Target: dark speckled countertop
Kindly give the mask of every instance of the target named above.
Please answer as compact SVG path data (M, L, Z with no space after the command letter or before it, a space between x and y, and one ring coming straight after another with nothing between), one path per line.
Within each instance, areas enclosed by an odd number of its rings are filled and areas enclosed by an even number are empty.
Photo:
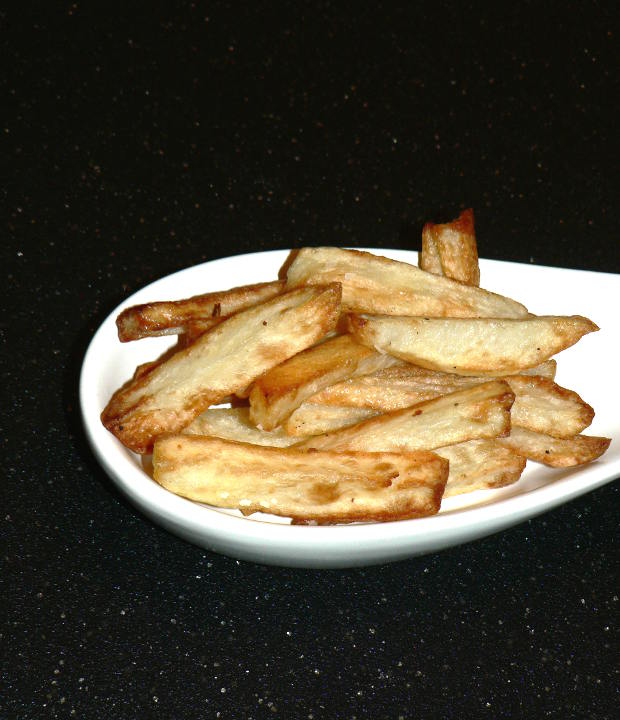
M508 9L474 4L410 3L364 8L364 3L194 3L154 3L143 13L68 2L46 4L36 13L0 11L3 60L0 104L3 300L3 459L0 596L1 718L394 718L613 718L618 706L618 485L613 483L555 510L484 540L395 564L337 572L255 566L193 547L151 523L122 499L94 460L82 434L77 397L78 372L87 343L101 320L129 293L174 270L226 255L309 244L418 248L423 222L453 218L462 207L474 207L480 255L485 257L618 273L618 18L612 3L516 3Z

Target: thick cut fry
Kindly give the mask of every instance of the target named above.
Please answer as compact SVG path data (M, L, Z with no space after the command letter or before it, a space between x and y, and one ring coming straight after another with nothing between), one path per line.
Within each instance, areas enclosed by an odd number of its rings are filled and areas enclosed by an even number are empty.
M299 437L304 437L332 432L356 424L377 414L377 411L366 408L316 404L309 402L305 402L294 411L283 426L284 429L289 436L296 436L295 442L299 442Z
M474 228L474 215L472 209L467 209L460 214L459 218L451 222L443 224L426 223L422 231L422 247L419 259L419 266L422 270L447 277L472 286L480 286L480 274L476 239Z
M499 488L516 482L520 477L526 465L526 459L501 445L495 439L482 439L469 441L436 449L435 452L449 461L449 475L444 497L448 497L483 489Z
M494 437L506 435L510 432L510 408L514 400L514 395L504 381L492 381L403 409L368 419L358 424L332 433L310 438L300 443L297 447L336 450L402 451L423 449L428 450L472 439Z
M120 313L116 321L120 341L125 342L151 336L185 333L188 323L195 323L194 330L199 327L204 332L227 316L268 300L284 292L284 282L275 281L239 287L224 291L205 294L177 301L154 302L130 307Z
M173 435L160 438L154 445L153 462L155 480L172 492L194 500L225 508L238 508L245 514L261 512L290 517L296 522L324 524L363 521L388 521L431 515L438 512L448 473L448 462L432 453L367 453L304 452L291 448L264 447L203 436Z
M378 353L356 342L348 335L332 338L293 357L258 378L253 385L249 398L250 404L250 418L257 425L266 430L271 430L284 422L303 401L320 390L340 380L359 374L366 374L399 362L387 355Z
M512 425L558 437L571 437L579 433L590 425L594 416L594 410L574 391L564 388L545 378L534 376L514 375L505 378L515 394L515 400L511 412Z
M309 398L308 402L315 404L371 408L381 412L385 412L405 407L490 380L491 376L462 376L431 370L403 361L397 361L394 365L360 377L354 377L328 387ZM549 361L524 372L524 376L539 375L552 379L555 374L555 361Z
M270 432L259 429L252 424L249 418L249 407L239 408L210 408L200 415L186 427L182 430L182 434L203 435L217 437L228 440L266 446L281 447L287 447L298 442L298 438L290 437L280 428Z
M364 377L348 379L312 396L308 402L314 408L321 404L371 409L382 413L411 406L411 405L488 381L489 377L461 376L430 370L408 364L391 367ZM516 396L511 411L511 424L560 437L572 437L590 425L594 415L593 409L574 392L558 385L547 378L531 375L502 376ZM306 420L309 413L306 409L302 415Z
M593 461L602 455L608 448L611 441L609 438L581 435L577 435L571 438L557 438L517 427L513 427L509 436L499 439L499 443L524 457L552 467L568 467L580 465Z
M527 309L516 301L490 292L421 270L416 266L359 251L323 247L319 248L301 248L287 269L287 283L290 288L306 284L319 284L327 282L340 282L343 287L343 310L358 313L446 317L527 317Z
M102 414L102 423L133 451L143 453L149 451L155 438L163 433L181 430L208 407L247 385L259 375L313 344L334 327L340 313L340 285L335 284L325 287L301 288L231 316L202 336L195 342L149 372L133 380L116 392Z
M423 318L382 316L368 317L349 315L349 330L359 342L426 368L464 375L478 375L483 374L499 376L518 373L522 370L535 366L574 344L585 334L598 330L597 326L586 318L579 316L543 316L524 319L466 318Z

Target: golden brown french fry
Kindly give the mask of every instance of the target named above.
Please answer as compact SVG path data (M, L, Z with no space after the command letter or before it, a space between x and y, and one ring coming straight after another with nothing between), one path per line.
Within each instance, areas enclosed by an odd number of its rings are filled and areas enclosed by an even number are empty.
M571 437L579 433L590 425L594 416L594 410L574 391L564 388L552 381L545 378L535 376L514 375L505 378L515 394L515 400L511 412L512 425L558 437Z
M474 216L472 208L463 211L457 219L451 222L443 224L426 223L422 231L422 247L419 258L419 266L422 270L453 279L468 285L479 286L480 282L480 274L477 247L474 226Z
M449 477L443 497L449 497L482 489L499 488L516 482L520 477L526 465L526 459L499 444L495 439L479 439L456 444L441 448L437 448L434 452L449 461Z
M438 512L448 473L448 462L432 453L305 452L290 448L265 447L204 436L172 435L160 438L154 445L153 462L155 480L170 491L196 501L227 508L238 508L245 514L263 512L292 518L294 522L322 524L397 520L431 515Z
M268 432L257 428L249 419L249 408L245 407L237 408L209 408L182 430L182 434L203 435L217 437L223 439L259 445L278 447L287 447L298 442L298 438L290 437L280 428Z
M231 316L163 363L130 382L115 393L102 414L102 422L124 445L137 452L144 453L149 451L155 438L163 433L181 430L208 407L247 385L259 375L316 342L335 325L339 317L341 288L337 283L327 286L300 288Z
M367 316L349 315L349 330L360 343L426 368L464 375L478 375L483 374L499 376L518 373L541 363L574 344L585 334L599 329L593 322L581 316L541 316L522 319L472 318L440 318L393 316Z
M343 311L363 313L399 315L416 315L442 317L527 317L527 309L515 300L421 270L416 266L360 251L324 247L319 248L302 248L287 269L287 282L289 287L327 282L341 282L343 289Z
M350 379L332 386L312 396L307 402L314 408L322 404L371 409L378 412L386 412L407 407L417 403L487 381L489 377L462 376L425 369L411 364L400 364L363 377ZM511 375L502 377L509 385L516 398L511 410L511 424L559 437L571 437L579 433L591 424L594 414L593 409L574 392L558 385L549 379L533 375ZM310 412L301 405L299 414L308 422ZM330 430L336 427L333 421Z
M284 422L303 401L320 390L340 380L359 374L365 374L393 364L397 361L390 356L378 353L356 342L348 335L335 337L302 352L270 370L255 381L250 393L250 419L257 425L266 430L271 430Z
M496 380L431 400L400 410L373 417L358 424L331 433L309 438L299 443L297 447L311 449L389 451L429 450L467 440L507 435L510 430L510 409L515 397L506 382Z
M366 408L318 404L305 402L294 411L282 427L289 436L296 436L295 442L298 442L300 437L304 437L332 432L356 424L377 414L377 411Z
M599 458L607 449L611 441L607 438L583 435L579 435L569 438L557 438L518 427L513 427L509 436L498 439L499 443L524 457L552 467L567 467L585 464Z
M193 328L201 327L203 333L227 316L273 298L284 291L284 282L275 281L239 287L224 291L204 294L176 301L153 302L129 307L118 316L116 322L120 341L125 342L152 336L184 333L188 323L200 323Z
M363 376L351 378L328 387L309 398L308 402L315 404L371 408L381 412L385 412L409 406L454 391L490 380L491 376L461 376L428 369L398 360L394 365ZM527 376L538 375L552 379L555 373L555 361L551 360L524 372Z

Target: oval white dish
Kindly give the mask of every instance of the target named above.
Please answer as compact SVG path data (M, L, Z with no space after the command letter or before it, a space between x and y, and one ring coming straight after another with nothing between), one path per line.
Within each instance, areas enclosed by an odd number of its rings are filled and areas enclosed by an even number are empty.
M586 315L599 325L602 331L590 335L558 356L557 382L578 392L596 411L595 422L585 433L612 437L611 447L601 459L583 467L555 470L529 462L520 481L503 489L482 491L444 500L440 513L434 517L397 522L313 527L290 525L286 519L259 514L246 518L236 512L209 507L171 494L152 480L142 467L142 459L122 446L100 423L100 414L114 391L132 375L136 365L156 358L175 341L173 337L153 338L122 344L117 339L115 320L119 312L130 305L157 300L177 299L220 289L274 279L288 251L273 251L225 258L198 265L160 279L132 295L107 317L92 339L84 359L80 379L80 403L86 434L99 463L117 486L143 514L183 538L208 549L237 558L275 565L322 568L359 566L394 561L431 552L486 536L532 517L591 490L620 475L620 417L613 393L620 340L615 314L620 306L620 279L618 275L481 260L481 286L521 301L536 314ZM369 250L396 259L417 264L417 253L403 250Z

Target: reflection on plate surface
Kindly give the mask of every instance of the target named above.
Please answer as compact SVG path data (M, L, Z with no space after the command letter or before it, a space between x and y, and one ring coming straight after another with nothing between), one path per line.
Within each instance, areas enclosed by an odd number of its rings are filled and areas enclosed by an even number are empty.
M282 250L225 258L189 268L156 281L128 298L105 320L93 338L85 357L80 382L80 401L86 432L96 457L113 481L144 514L174 533L205 548L238 558L277 565L308 567L347 567L393 561L431 552L479 538L528 519L606 483L620 475L620 414L614 411L616 366L620 340L615 314L620 306L620 279L617 275L481 260L481 286L523 302L533 314L586 315L602 329L583 338L579 343L558 355L557 382L579 393L597 411L593 424L584 432L613 438L610 448L597 462L579 468L551 469L529 461L519 482L497 490L485 490L444 500L438 516L398 522L325 527L290 526L286 519L264 515L243 518L237 511L215 509L174 496L154 482L143 469L141 458L128 451L100 423L99 416L113 392L132 375L136 366L158 356L176 340L170 337L153 338L122 344L117 339L115 319L120 310L137 303L172 299L274 279L288 253ZM417 253L399 250L370 250L398 260L417 264Z

